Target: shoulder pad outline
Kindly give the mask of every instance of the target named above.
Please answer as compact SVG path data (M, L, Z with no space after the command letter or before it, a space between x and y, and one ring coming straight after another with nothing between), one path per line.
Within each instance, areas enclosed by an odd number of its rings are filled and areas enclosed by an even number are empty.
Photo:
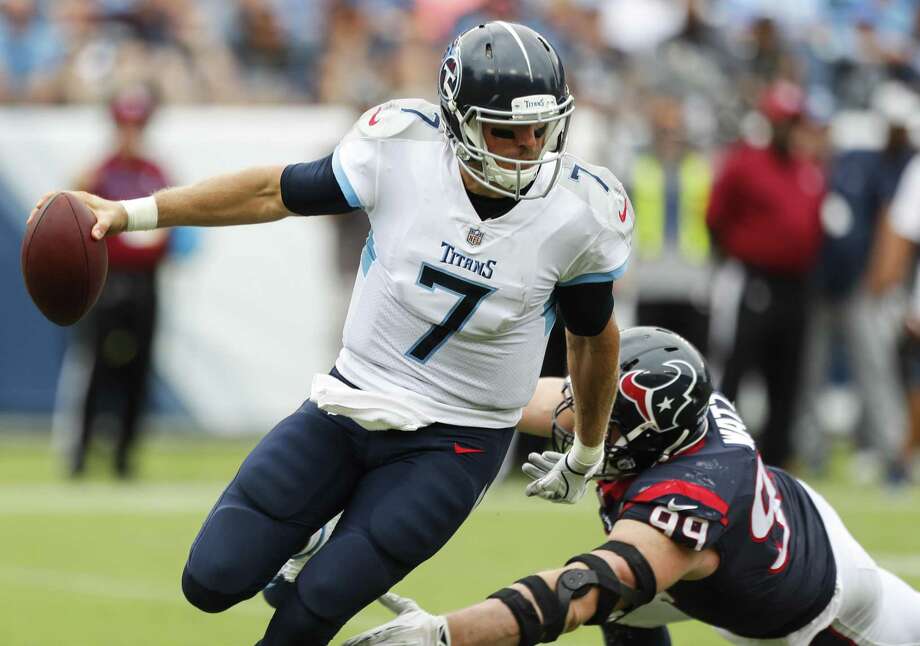
M422 100L394 100L383 103L368 110L359 118L356 124L356 131L360 136L375 139L386 139L408 134L409 130L416 125L422 130L416 130L417 136L410 136L405 138L429 138L436 133L440 136L442 127L440 111L437 107Z

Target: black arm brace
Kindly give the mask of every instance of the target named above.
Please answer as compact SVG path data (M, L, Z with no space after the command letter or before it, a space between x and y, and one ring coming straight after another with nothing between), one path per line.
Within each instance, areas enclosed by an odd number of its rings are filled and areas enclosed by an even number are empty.
M649 603L657 593L657 581L653 569L645 558L635 546L621 541L611 540L595 549L609 551L615 553L625 560L635 578L636 585L634 589L626 588L631 591L632 599L627 600L628 605L633 608Z
M520 646L533 646L541 642L542 628L539 618L533 605L518 591L512 588L503 588L488 596L488 598L498 599L511 611L518 625L520 635L519 642Z
M615 553L625 560L635 578L636 587L632 588L622 583L604 560L594 554L588 553L573 557L566 563L582 562L597 576L597 581L581 585L596 585L599 589L599 594L596 612L586 624L596 625L605 623L620 600L624 600L627 611L650 602L656 594L657 584L653 570L644 557L633 545L619 541L611 540L596 549ZM588 592L585 590L573 598L577 598Z
M584 563L589 569L567 569L560 575L554 593L541 576L534 575L518 580L531 591L542 616L542 623L533 604L514 588L504 588L492 594L489 598L496 598L509 608L518 624L520 635L519 645L528 646L555 641L563 631L571 600L583 597L594 587L599 588L599 593L596 612L586 623L590 625L604 624L621 599L626 602L626 610L646 604L653 599L657 591L657 583L653 570L642 554L633 545L612 539L596 549L615 553L625 560L635 578L636 585L634 589L622 583L604 559L589 552L569 559L566 565L576 562Z
M587 553L571 558L566 564L580 562L588 566L589 570L567 570L560 578L557 590L561 594L560 589L563 584L573 588L572 598L578 598L585 595L594 585L600 589L595 614L585 623L589 625L604 624L621 598L629 599L632 590L623 584L605 561L594 554Z

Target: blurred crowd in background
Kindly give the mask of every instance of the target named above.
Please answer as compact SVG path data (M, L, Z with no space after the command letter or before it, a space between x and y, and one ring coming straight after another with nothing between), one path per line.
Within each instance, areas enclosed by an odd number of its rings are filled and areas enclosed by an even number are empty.
M859 472L893 485L908 484L920 441L920 298L909 308L915 247L887 219L915 150L913 131L920 113L920 3L909 0L335 0L0 0L0 104L104 104L127 84L144 82L161 104L344 104L361 111L389 98L411 96L434 99L438 59L453 34L493 18L527 24L546 36L562 56L581 119L580 151L593 162L608 165L626 184L639 219L632 267L620 290L636 302L635 323L664 325L684 334L712 358L728 396L740 397L750 374L759 373L765 399L761 445L767 462L819 472L826 468L833 426L846 426L860 451ZM842 401L826 395L834 384L847 384L850 397ZM348 274L357 254L349 249L342 270Z
M1 0L0 11L0 98L4 102L76 103L103 100L121 83L153 74L164 101L237 103L311 101L369 106L392 96L431 96L437 59L452 34L490 18L526 23L547 36L561 54L580 104L589 104L632 121L648 120L649 97L662 93L682 99L693 141L709 145L734 135L745 109L753 104L763 83L778 77L796 79L807 86L810 112L820 120L843 108L867 106L873 88L886 77L915 82L920 72L920 11L912 0L490 0L51 0Z

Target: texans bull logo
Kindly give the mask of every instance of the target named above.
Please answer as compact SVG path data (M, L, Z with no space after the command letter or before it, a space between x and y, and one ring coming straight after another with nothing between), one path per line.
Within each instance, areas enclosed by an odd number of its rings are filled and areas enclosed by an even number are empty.
M644 374L648 374L649 370L635 370L627 373L620 379L619 390L621 395L634 403L640 414L646 422L651 423L661 432L670 430L678 425L673 421L678 418L681 411L694 401L689 394L697 383L698 375L690 364L682 360L672 360L663 363L674 371L670 380L656 386L646 386L639 382ZM689 384L683 392L673 392L671 386L677 382L684 373L690 376Z

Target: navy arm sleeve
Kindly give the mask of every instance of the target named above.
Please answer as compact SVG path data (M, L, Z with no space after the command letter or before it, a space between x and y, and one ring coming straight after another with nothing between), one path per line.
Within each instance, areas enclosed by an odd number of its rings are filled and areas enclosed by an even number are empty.
M318 215L343 213L357 210L349 205L335 177L333 170L332 154L316 161L288 165L283 171L281 178L281 197L286 208L291 212L302 215Z
M558 305L567 330L573 334L580 336L595 336L602 331L611 317L614 306L614 301L612 291L613 281L598 283L585 283L556 288L556 293Z

